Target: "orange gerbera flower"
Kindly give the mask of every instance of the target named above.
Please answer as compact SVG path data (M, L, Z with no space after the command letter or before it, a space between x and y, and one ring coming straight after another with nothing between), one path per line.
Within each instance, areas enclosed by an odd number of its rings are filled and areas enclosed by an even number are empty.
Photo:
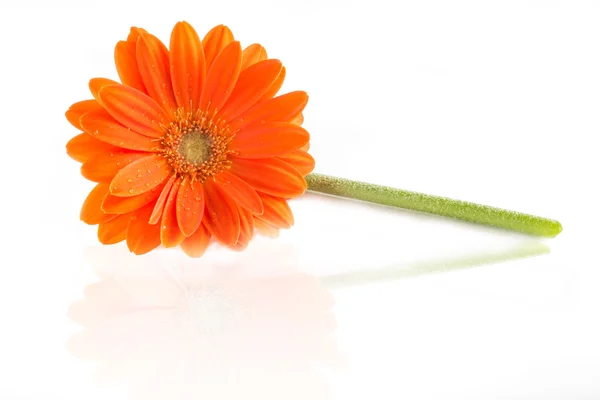
M285 79L285 69L279 60L269 59L262 45L252 44L243 50L225 25L214 27L202 40L187 22L178 22L172 31L169 49L158 39L141 28L132 28L126 41L118 42L115 49L115 64L122 84L106 78L93 78L88 85L94 98L73 104L66 113L68 121L82 132L67 143L67 153L82 164L81 172L84 177L97 183L83 204L80 219L89 224L98 224L98 237L103 244L113 244L125 240L130 250L141 255L162 244L166 247L180 246L188 255L200 257L212 238L236 250L245 249L255 230L270 235L293 225L293 217L286 200L303 194L306 189L305 177L314 167L314 160L308 153L309 133L300 126L303 120L302 112L308 101L306 92L296 91L275 97Z

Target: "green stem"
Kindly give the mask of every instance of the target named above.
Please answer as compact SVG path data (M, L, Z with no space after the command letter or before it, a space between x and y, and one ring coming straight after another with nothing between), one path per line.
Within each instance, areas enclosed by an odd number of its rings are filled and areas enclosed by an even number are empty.
M562 231L562 225L557 221L540 217L473 203L383 186L313 173L306 177L309 191L322 193L400 208L432 214L505 229L539 236L554 237Z

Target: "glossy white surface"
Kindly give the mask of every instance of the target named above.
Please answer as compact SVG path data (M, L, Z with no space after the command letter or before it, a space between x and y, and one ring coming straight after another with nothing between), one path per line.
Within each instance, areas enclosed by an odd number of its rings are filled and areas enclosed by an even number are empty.
M240 399L600 399L599 240L597 136L600 131L600 4L592 1L436 1L404 2L272 1L197 3L175 0L167 2L56 2L43 8L34 2L4 2L0 9L2 132L2 278L0 282L0 399ZM131 25L143 26L166 41L174 22L185 19L203 33L220 22L230 26L243 45L258 41L289 68L285 90L305 89L312 96L305 116L318 172L483 203L559 219L565 231L556 239L542 240L437 218L309 194L292 202L297 225L276 240L259 238L242 254L215 247L201 260L189 260L177 250L161 250L141 258L130 255L123 246L99 247L94 229L78 221L79 207L92 185L78 175L78 165L65 155L64 145L76 132L62 116L71 103L87 97L87 81L94 76L117 77L112 62L113 43L125 37Z

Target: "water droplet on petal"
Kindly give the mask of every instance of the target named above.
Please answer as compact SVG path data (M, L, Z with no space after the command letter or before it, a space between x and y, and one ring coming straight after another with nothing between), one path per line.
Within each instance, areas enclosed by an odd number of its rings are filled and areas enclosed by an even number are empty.
M127 180L128 183L131 183L132 181L131 177L130 179L129 177Z
M133 189L129 189L129 194L134 194L135 190Z

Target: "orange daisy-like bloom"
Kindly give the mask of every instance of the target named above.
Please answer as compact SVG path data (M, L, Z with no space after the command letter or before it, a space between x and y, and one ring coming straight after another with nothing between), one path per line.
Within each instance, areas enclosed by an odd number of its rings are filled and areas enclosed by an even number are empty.
M146 253L160 245L167 247L181 246L188 255L198 257L202 255L212 237L237 251L245 248L256 230L269 236L293 225L293 217L286 200L304 194L306 187L305 177L314 167L314 159L308 154L309 134L301 126L308 97L305 92L297 91L275 97L285 79L285 69L279 60L269 59L262 45L252 44L243 50L227 26L215 26L202 40L187 22L179 22L174 27L168 49L159 39L140 28L132 28L126 41L118 42L115 49L115 63L121 83L105 78L93 78L88 85L94 99L74 103L65 114L69 122L83 132L67 142L67 153L82 164L81 172L84 177L97 183L83 204L80 219L89 224L98 224L98 238L103 244L114 244L126 240L129 249L136 254Z

